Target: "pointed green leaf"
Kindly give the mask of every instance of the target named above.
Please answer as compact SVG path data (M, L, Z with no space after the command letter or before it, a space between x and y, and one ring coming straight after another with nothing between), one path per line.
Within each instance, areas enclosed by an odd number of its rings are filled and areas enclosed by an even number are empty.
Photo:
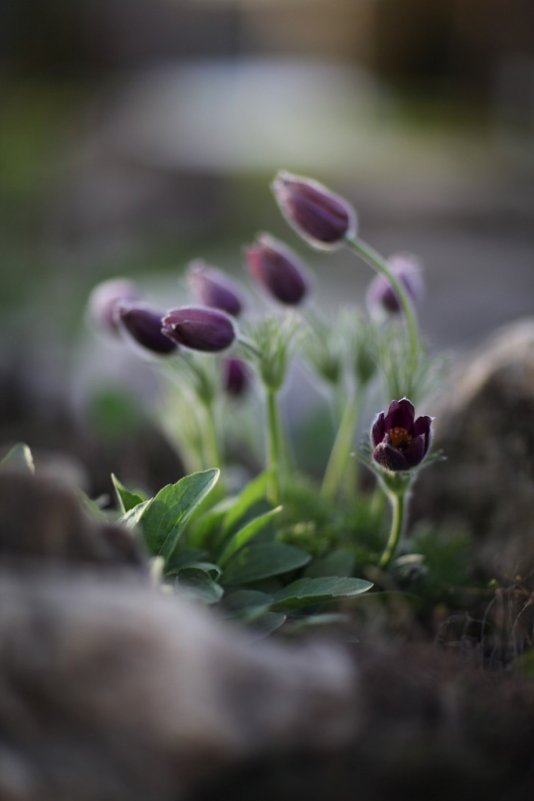
M27 444L23 443L18 443L13 446L3 458L0 463L1 466L32 473L36 473L31 450Z
M152 498L138 504L120 517L118 521L121 524L130 529L134 529L140 522L143 516L150 506L154 499Z
M120 510L124 514L133 508L146 500L146 497L137 492L132 491L127 489L114 474L111 474L111 478L115 491Z
M281 610L324 603L344 598L351 598L366 592L374 585L370 582L357 578L341 577L325 577L321 578L302 578L290 584L275 594L272 610Z
M185 476L176 483L162 488L152 500L141 516L142 528L145 542L150 552L154 555L162 555L167 560L172 553L187 521L193 512L215 485L219 476L219 469L210 469Z
M227 564L223 574L223 584L227 585L248 584L275 575L280 575L303 566L309 562L311 558L309 554L296 547L274 542L275 543L259 544L246 547L233 556Z
M305 573L306 577L313 578L329 576L346 577L351 576L354 570L355 564L355 555L346 549L339 548L332 551L323 558L313 560L307 567Z
M264 471L246 485L234 501L226 515L224 522L224 534L229 535L251 507L260 501L265 499L271 478L271 473L268 471Z
M219 559L219 563L223 568L229 559L246 545L283 509L281 505L267 512L254 518L250 521L233 536L224 549Z

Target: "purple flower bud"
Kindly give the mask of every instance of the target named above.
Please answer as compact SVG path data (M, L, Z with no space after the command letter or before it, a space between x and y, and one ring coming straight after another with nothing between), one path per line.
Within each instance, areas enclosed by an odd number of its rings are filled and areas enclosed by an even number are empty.
M382 412L376 417L371 430L371 442L373 450L373 459L382 467L392 472L409 470L420 464L427 453L430 445L431 435L430 429L432 418L424 415L415 419L414 406L406 397L398 401L392 401L386 413Z
M423 292L423 283L421 273L421 262L415 255L402 253L391 256L388 260L390 269L403 285L414 304L418 304L422 298ZM388 313L395 314L401 312L401 307L395 291L386 277L378 274L370 284L367 294L367 304L371 310L379 309Z
M278 173L272 185L275 198L283 215L291 226L314 247L320 249L334 249L342 245L345 238L355 237L356 231L356 214L351 205L343 198L333 193L321 184L311 179L294 175L283 171Z
M203 305L219 309L233 316L237 317L241 313L243 306L241 294L236 284L229 279L219 270L209 266L201 260L195 260L190 266L188 272L188 281L195 296Z
M308 282L304 266L295 253L281 242L266 234L261 234L251 246L245 250L245 257L249 271L254 279L265 287L276 300L287 305L298 305L306 295L308 288Z
M206 307L196 307L190 306L168 311L162 321L162 332L174 341L189 348L200 351L213 352L224 350L234 342L236 335L233 322L227 314L217 309Z
M224 360L223 365L223 385L227 394L235 398L242 397L249 389L251 378L250 370L247 364L241 359L233 357Z
M88 302L88 309L89 317L98 328L114 336L118 336L120 332L120 327L118 315L118 308L121 303L129 303L141 300L141 293L135 283L126 279L117 278L105 281L97 285L90 294Z
M118 316L122 327L133 340L147 350L160 355L167 355L175 351L178 346L162 333L162 312L145 305L123 304L118 307Z

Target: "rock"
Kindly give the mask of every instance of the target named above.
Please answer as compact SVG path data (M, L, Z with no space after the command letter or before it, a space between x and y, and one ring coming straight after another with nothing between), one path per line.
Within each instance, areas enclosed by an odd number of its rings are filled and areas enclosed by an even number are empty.
M511 580L519 575L526 578L534 568L534 319L524 319L501 329L474 354L464 360L454 371L432 408L435 417L435 449L443 449L447 459L422 472L414 493L413 508L416 517L427 517L436 522L467 527L475 538L480 566L490 574Z

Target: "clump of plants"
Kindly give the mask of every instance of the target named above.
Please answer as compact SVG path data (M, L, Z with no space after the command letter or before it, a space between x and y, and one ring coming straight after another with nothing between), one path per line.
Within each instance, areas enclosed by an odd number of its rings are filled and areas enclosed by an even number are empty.
M168 404L183 455L191 468L187 475L150 498L113 477L119 510L118 521L137 532L154 560L154 568L164 585L190 594L208 604L218 604L231 616L267 630L333 620L331 605L400 582L403 576L425 574L424 554L411 552L405 534L409 500L419 471L430 462L432 417L416 414L414 403L423 404L433 369L420 334L416 309L423 291L419 261L408 253L385 258L359 237L356 214L349 203L316 181L282 172L273 183L274 196L284 217L309 246L326 252L346 247L375 271L363 307L347 309L332 320L321 315L313 303L309 270L291 248L268 234L260 234L244 252L251 282L269 299L273 311L265 314L246 306L244 289L217 269L197 260L187 270L193 304L164 310L146 304L134 282L117 278L95 287L89 302L90 317L99 329L128 342L153 359L169 386ZM322 385L335 417L337 432L332 438L321 481L296 468L279 403L293 361L305 362ZM263 443L264 468L237 485L229 465L227 427L247 418L242 408L260 393L252 428ZM367 398L383 397L365 443L354 447L359 418Z

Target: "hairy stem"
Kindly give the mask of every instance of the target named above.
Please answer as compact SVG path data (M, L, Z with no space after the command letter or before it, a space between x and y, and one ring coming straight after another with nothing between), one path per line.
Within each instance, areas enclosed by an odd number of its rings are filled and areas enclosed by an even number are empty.
M361 405L361 390L359 387L349 398L343 411L340 423L327 465L325 472L321 489L321 496L330 499L334 499L343 484L349 460L357 421Z
M406 491L390 492L388 491L387 495L390 502L392 513L391 525L389 537L384 550L379 560L378 565L381 569L386 569L389 565L395 554L403 531L404 525L406 506Z

